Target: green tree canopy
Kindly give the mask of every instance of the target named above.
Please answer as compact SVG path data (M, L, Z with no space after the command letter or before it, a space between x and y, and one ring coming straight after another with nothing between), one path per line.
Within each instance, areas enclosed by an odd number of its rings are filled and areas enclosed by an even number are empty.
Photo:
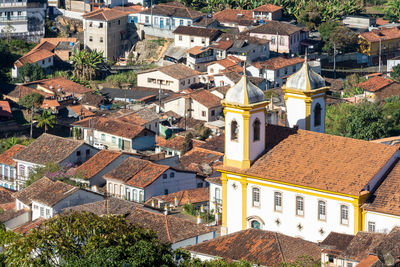
M399 81L400 79L400 64L397 65L392 68L392 73L391 71L390 75L394 80Z
M42 103L44 99L44 97L40 94L36 93L32 93L25 96L19 100L18 104L28 109L38 108Z
M43 69L36 63L32 64L26 63L18 70L18 80L24 82L34 81L43 79L45 78L45 74Z
M44 110L40 116L36 116L35 118L38 122L36 126L37 128L41 128L44 127L45 131L45 133L47 132L48 128L49 127L53 128L57 121L56 120L56 116L52 114L50 110Z
M103 52L98 52L95 50L90 51L86 50L76 50L70 58L74 66L73 74L73 78L80 81L90 81L97 76L98 71L101 65L104 64L103 56Z
M337 50L343 52L343 53L348 52L355 52L358 48L358 38L356 33L346 27L341 25L337 26L333 22L329 22L332 24L325 25L322 29L324 32L325 43L323 49L324 51L329 52L333 51L335 44ZM327 32L330 32L328 37L326 38Z
M173 257L169 245L161 243L157 238L155 232L130 224L121 216L110 215L101 217L91 213L74 213L59 215L42 223L39 227L14 240L5 247L5 262L10 266L150 266L174 266Z
M385 14L385 18L389 20L391 21L389 22L397 22L400 18L400 0L390 0L386 3Z

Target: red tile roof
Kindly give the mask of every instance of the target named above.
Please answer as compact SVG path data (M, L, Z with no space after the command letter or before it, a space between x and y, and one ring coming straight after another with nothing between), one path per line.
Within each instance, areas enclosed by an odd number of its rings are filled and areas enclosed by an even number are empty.
M364 90L374 92L379 90L393 83L395 83L395 81L391 80L391 79L380 76L375 76L371 78L370 78L364 82L357 84L356 86Z
M44 99L42 104L41 107L42 108L46 109L47 108L59 107L60 105L58 101L54 99Z
M81 16L85 19L90 20L110 21L126 16L132 12L124 11L119 9L113 8L102 8L94 11L89 12ZM141 11L138 10L136 13Z
M304 61L304 59L299 57L288 58L282 57L275 57L270 59L263 62L255 62L251 64L259 69L260 69L264 68L270 70L276 70L294 65L305 62Z
M283 7L275 5L269 4L264 4L266 5L262 5L254 9L253 10L253 11L266 12L275 12L283 9Z
M162 201L165 203L170 203L174 204L175 202L175 197L177 198L178 202L178 206L181 206L190 203L194 204L198 203L207 202L209 201L209 190L208 186L203 188L198 188L180 191L166 195L162 195L153 197L156 201ZM147 202L147 203L151 203L151 199L150 198Z
M173 31L173 34L189 35L192 36L207 37L211 39L212 40L213 39L220 33L219 30L213 29L196 27L188 26L183 26L181 25Z
M218 152L198 147L194 147L189 151L180 157L180 164L181 168L188 170L197 172L197 173L205 175L209 175L213 172L213 168L216 163L221 162L224 155L223 153Z
M191 48L185 51L188 52L186 53L193 55L198 55L211 49L210 47L196 46Z
M14 64L15 66L19 68L26 64L32 64L51 57L54 56L54 53L53 53L48 50L44 49L39 49L35 50L31 53L25 55L17 60Z
M37 227L46 220L42 218L39 218L33 221L30 221L14 229L13 232L23 235L30 231L31 230Z
M7 94L7 96L13 99L20 99L29 94L33 93L37 93L45 97L50 97L54 95L54 93L49 93L39 90L23 85L17 85L12 91Z
M221 105L221 99L207 90L200 90L193 93L188 96L197 102L208 108L220 107Z
M373 255L368 255L367 257L362 260L356 265L354 266L357 267L369 267L373 265L375 263L379 261L379 258L377 256Z
M0 163L6 165L16 167L16 163L13 159L14 156L19 152L24 149L25 149L25 146L18 144L16 144L1 154L0 155Z
M179 136L179 135L173 138L167 139L166 139L160 136L156 136L156 144L157 146L169 148L175 150L182 151L184 148L184 143L185 137L183 136Z
M95 114L89 110L85 108L81 105L76 105L72 106L67 106L67 108L71 110L79 116L89 117L90 116L94 116Z
M0 116L5 117L12 117L12 113L10 105L8 101L0 101Z
M365 32L360 34L361 38L362 37L369 42L379 42L379 40L387 40L396 39L400 38L400 30L396 27L392 27L390 28L386 28L374 29L369 32Z
M224 10L217 12L213 14L213 18L223 23L225 22L238 23L242 21L247 21L253 23L254 20L252 10L231 9L224 9Z
M174 78L179 80L192 77L195 76L201 75L201 73L195 70L194 70L187 66L183 64L172 64L174 65L169 65L161 67L154 69L146 70L139 72L138 71L138 75L145 73L154 72L159 71Z
M221 40L217 42L212 44L211 47L221 50L226 50L228 49L233 45L234 41L232 40Z
M24 86L34 87L39 90L42 87L53 92L55 93L53 94L59 94L63 92L70 94L83 94L87 93L92 92L92 90L82 85L63 77L56 77L54 78L46 79L32 82L24 84Z
M109 150L105 150L103 149L96 154L88 160L78 167L76 168L76 172L82 174L85 178L89 179L97 174L112 162L119 157L123 153Z

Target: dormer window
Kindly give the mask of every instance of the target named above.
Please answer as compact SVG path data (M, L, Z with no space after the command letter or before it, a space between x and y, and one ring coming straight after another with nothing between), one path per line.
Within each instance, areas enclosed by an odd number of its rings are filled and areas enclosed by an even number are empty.
M231 123L231 141L238 141L238 130L239 132L238 125L238 124L234 119Z
M260 128L261 124L258 118L254 121L253 126L253 141L259 141L260 139Z

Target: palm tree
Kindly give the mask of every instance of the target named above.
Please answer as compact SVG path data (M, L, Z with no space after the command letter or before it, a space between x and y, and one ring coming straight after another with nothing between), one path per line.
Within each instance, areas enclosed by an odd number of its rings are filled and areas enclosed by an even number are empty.
M52 114L50 110L44 110L41 115L42 116L38 116L34 119L38 120L37 128L42 127L44 127L45 131L45 133L47 132L48 128L49 127L53 128L56 123L56 116Z
M84 50L80 50L82 51L76 50L75 50L73 54L70 58L70 62L71 60L74 66L73 75L75 79L81 79L83 74L83 68L85 59L85 53L88 51Z
M103 52L97 52L95 49L88 54L86 58L85 67L87 68L87 72L89 80L92 80L95 75L96 77L96 72L97 72L100 66L103 62Z

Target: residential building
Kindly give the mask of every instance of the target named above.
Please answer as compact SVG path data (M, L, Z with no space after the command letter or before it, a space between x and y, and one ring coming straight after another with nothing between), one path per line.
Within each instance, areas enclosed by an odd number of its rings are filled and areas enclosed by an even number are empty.
M317 262L320 258L320 250L317 244L298 238L289 236L276 232L267 231L256 229L248 229L224 236L185 248L191 253L192 257L200 259L202 261L217 260L222 258L229 262L245 260L244 261L255 263L261 266L278 266L284 264L291 264L302 260L305 256L312 262Z
M14 156L19 152L25 148L25 146L17 144L16 144L1 154L0 155L0 186L6 188L14 190L18 189L17 188L17 170L16 168L17 164L13 159Z
M88 118L72 123L73 127L79 128L82 134L77 138L82 138L87 144L103 146L109 149L118 150L129 152L134 152L142 150L153 149L155 144L155 133L137 124L120 120L119 119L103 117L96 117L92 118Z
M300 69L303 64L304 59L299 57L288 58L282 57L275 57L262 62L254 62L249 66L245 69L252 76L266 78L268 84L268 88L280 87L286 82L286 78Z
M227 50L232 46L234 42L233 39L229 38L224 39L226 40L221 39L217 42L212 43L211 46L214 50L216 55L216 59L218 60L225 59L227 56Z
M386 235L381 233L359 232L355 235L349 235L332 232L318 245L321 247L321 262L325 263L324 266L344 266L353 267L360 263L364 259L368 257L368 255L374 253L374 249L383 241Z
M400 96L400 83L397 82L389 78L381 76L374 76L363 82L356 85L356 86L364 91L364 97L369 100L374 101L380 101L386 98L394 96Z
M202 28L190 26L179 26L173 31L174 37L174 45L187 48L198 47L206 47L210 45L212 41L213 41L220 35L220 31L215 29Z
M128 201L115 198L109 198L109 199L66 209L66 211L90 212L99 215L99 216L111 214L126 216L128 223L138 225L145 228L149 228L155 232L160 240L166 244L170 244L171 248L175 249L188 246L193 245L215 238L217 228L206 226L202 224L197 224L194 222L171 215L161 213L157 211L146 208L143 208L138 204Z
M386 60L400 55L398 51L400 38L400 29L397 27L385 27L378 29L373 29L370 31L359 34L359 44L361 52L357 58L357 63L367 63L370 65L378 65L383 63L379 63L379 55L381 55L381 62L386 62Z
M27 86L21 85L17 85L6 95L4 95L4 98L12 101L17 103L17 102L25 96L32 93L37 93L41 95L45 98L49 98L54 96L53 95L52 93L47 93L43 91L32 88Z
M211 178L206 178L206 180L209 184L209 209L211 213L217 214L222 214L222 183L220 177L209 177Z
M211 18L209 15L201 17L199 20L198 20L192 24L193 26L201 28L207 28L216 29L220 28L221 25L219 23L215 18Z
M31 213L31 220L34 221L39 218L49 219L60 213L65 208L84 204L99 201L104 199L102 195L92 192L58 181L54 181L46 177L44 177L36 181L26 188L14 194L16 201L16 210L23 210L28 209Z
M207 63L208 63L215 60L216 59L214 49L213 49L209 47L196 46L191 48L186 51L186 65L193 69L201 72L205 72L207 69Z
M190 87L201 82L200 77L201 73L186 66L182 64L175 64L171 65L165 66L159 68L142 71L137 73L137 85L142 87L155 88L173 91L174 92L178 92L182 90Z
M222 103L225 109L225 152L223 165L216 168L221 173L222 189L222 234L228 234L251 228L258 228L271 231L277 231L286 235L300 237L312 242L323 241L331 231L349 234L355 234L363 229L363 216L362 207L369 195L373 193L383 181L386 173L397 161L400 154L397 147L325 134L316 131L315 124L322 123L322 105L319 101L324 98L324 87L318 75L310 72L306 62L301 69L288 80L285 94L288 98L302 95L299 104L307 100L308 105L289 108L290 103L286 102L289 122L293 118L290 113L302 113L304 122L311 116L311 124L314 128L301 129L301 126L293 128L265 124L265 108L268 104L264 97L264 92L249 82L246 76L228 91ZM314 113L306 116L307 109Z
M174 137L169 139L166 139L160 136L156 136L156 146L155 151L156 153L160 153L164 152L166 157L178 156L179 158L182 154L183 149L184 151L184 145L185 137L183 136L178 135Z
M14 66L12 70L12 77L16 79L19 75L19 69L25 65L28 64L36 64L43 69L46 73L50 73L50 68L53 66L55 54L45 49L37 49L27 54L17 60L14 64Z
M56 163L62 166L75 166L81 164L98 152L98 150L80 141L60 137L44 133L31 144L13 156L13 160L16 162L17 176L16 190L21 190L24 186L25 182L36 167L42 167L51 162Z
M94 113L87 109L82 105L69 105L71 106L66 106L65 109L64 114L65 112L65 117L78 119L79 120L83 119L87 117L90 117L95 115ZM60 112L62 112L61 110Z
M187 204L191 204L197 209L201 209L204 211L210 210L208 209L209 197L209 187L205 187L201 188L189 189L180 191L166 195L155 196L146 201L146 205L159 208L159 209L163 209L171 207L175 207L175 208L183 206Z
M386 64L387 66L387 72L390 77L390 73L394 70L392 69L399 64L400 64L400 57L395 57L391 59L388 59Z
M146 10L139 13L138 23L145 34L151 35L159 37L166 37L170 38L172 32L179 26L190 26L201 19L204 15L203 13L198 11L192 10L180 3L176 1L175 2L161 3L157 5L151 7Z
M147 103L152 102L157 100L160 95L159 88L156 86L152 88L148 87L140 87L136 86L129 89L104 88L100 90L101 94L105 97L111 100L116 101L120 101L130 103L138 102L143 103ZM161 99L169 96L171 91L165 91L161 93Z
M250 36L241 36L239 40L234 40L232 45L227 51L227 55L232 55L238 58L243 61L250 63L257 60L267 60L270 56L270 42L267 40L259 38L255 38Z
M207 122L217 120L221 113L222 112L221 99L207 90L200 90L187 94L183 94L172 97L163 101L163 108L165 112L172 111L178 114L183 117L187 118L191 118Z
M113 170L103 176L107 182L106 189L108 194L121 198L137 202L145 202L152 197L160 195L165 195L187 189L197 188L198 179L201 183L201 179L197 178L195 172L177 169L169 166L153 163L149 161L133 157L129 157L120 164Z
M233 9L224 9L224 10L217 12L213 13L213 18L217 20L222 26L229 27L233 27L238 28L239 32L245 31L246 30L250 28L256 24L253 17L253 11L251 10Z
M54 114L58 113L59 107L60 109L60 105L58 101L54 99L44 99L40 107L40 108L45 110L49 110Z
M142 108L138 110L116 117L120 120L125 122L134 123L152 131L158 135L159 131L159 121L160 117L158 113L153 110L149 108Z
M301 41L308 39L308 32L305 28L293 25L288 23L276 21L265 21L265 23L250 29L246 33L253 37L257 37L263 39L269 40L269 50L277 53L294 54L301 52Z
M195 146L189 151L180 157L179 162L179 168L188 170L196 172L199 176L206 177L210 177L214 176L217 171L217 167L223 162L223 153L216 151L200 147ZM198 184L197 187L202 187L206 185L206 181Z
M45 1L16 0L9 0L0 2L0 38L18 38L33 42L38 42L44 35L44 26L45 22L47 5Z
M111 9L109 8L102 8L83 15L84 45L91 50L95 50L103 52L104 57L112 60L116 60L120 57L126 57L125 53L129 52L131 48L138 39L134 23L130 23L128 19L128 11L123 11L116 8Z
M10 103L6 100L2 100L4 101L0 101L0 122L9 120L13 117L12 112L10 105Z
M376 18L364 16L348 15L343 17L342 21L343 25L344 25L349 28L355 30L359 32L365 30L363 31L368 31L369 28L377 26L376 25Z
M231 87L235 85L238 81L239 82L242 76L240 75L244 72L227 71L222 73L216 74L214 76L214 82L215 86L222 87L227 86ZM251 76L247 78L251 81L252 85L253 84L260 88L260 89L264 91L267 89L266 80L266 79L258 77L253 77Z
M264 23L265 20L280 20L282 16L282 13L283 7L270 4L264 4L266 5L262 5L252 10L253 12L253 18L259 19L262 22L260 23Z
M241 68L243 65L243 61L237 57L235 56L227 56L226 58L211 62L207 64L207 71L208 75L214 75L223 72L231 70L238 70L239 72L243 72L243 68Z

